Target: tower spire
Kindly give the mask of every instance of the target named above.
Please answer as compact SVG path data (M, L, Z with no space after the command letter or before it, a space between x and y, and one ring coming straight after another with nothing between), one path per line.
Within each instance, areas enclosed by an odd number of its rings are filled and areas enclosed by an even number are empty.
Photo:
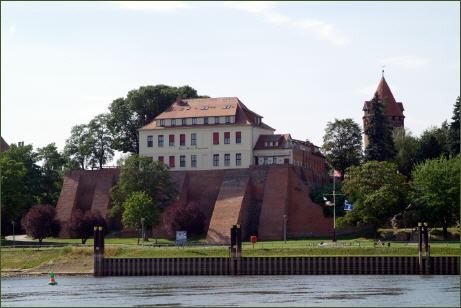
M385 65L382 65L382 76L384 79L384 71Z

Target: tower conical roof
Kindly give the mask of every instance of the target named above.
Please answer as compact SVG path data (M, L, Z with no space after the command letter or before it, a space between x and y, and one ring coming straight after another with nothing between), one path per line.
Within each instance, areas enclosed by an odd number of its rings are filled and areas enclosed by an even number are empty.
M385 112L386 112L386 115L391 116L403 116L403 110L404 110L403 106L401 102L396 102L396 101L390 88L385 79L383 75L382 77L375 92L375 93L379 98L381 100L385 101L387 104ZM364 103L365 104L364 108L368 108L369 101Z

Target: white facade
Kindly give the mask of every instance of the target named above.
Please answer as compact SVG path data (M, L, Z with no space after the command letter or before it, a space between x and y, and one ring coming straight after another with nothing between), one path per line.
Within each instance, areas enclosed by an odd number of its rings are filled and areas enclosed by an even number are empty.
M165 123L165 127L157 127L153 129L145 129L139 130L139 154L143 156L151 157L155 160L161 160L173 170L177 171L182 170L207 170L220 169L247 168L254 163L254 153L253 148L260 134L273 134L273 130L246 124L214 124L214 117L210 117L208 121L209 125L203 125L203 118L197 118L196 124L201 126L193 127L191 118L187 119L191 121L184 124L192 126L182 126L182 119L176 119L176 126L171 126L171 122ZM219 142L215 144L215 136L217 133L219 137ZM225 123L225 117L220 117L220 123ZM170 136L174 136L174 142L170 144ZM184 143L181 145L181 135L184 135ZM240 142L239 144L237 138L240 132ZM195 133L195 143L192 141ZM229 136L228 140L224 140L227 135ZM161 141L163 137L163 145ZM174 165L170 163L174 161Z

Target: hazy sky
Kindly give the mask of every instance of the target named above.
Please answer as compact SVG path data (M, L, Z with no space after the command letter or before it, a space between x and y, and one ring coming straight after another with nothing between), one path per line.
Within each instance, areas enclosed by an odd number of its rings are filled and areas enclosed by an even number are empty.
M385 64L385 76L397 101L404 102L405 126L417 135L430 126L440 125L443 120L451 118L454 103L460 92L460 2L246 2L128 2L7 2L1 1L1 134L8 143L23 141L38 148L54 141L61 150L73 125L89 122L96 115L107 111L112 100L126 95L128 91L144 85L164 84L174 86L191 85L199 94L214 97L236 96L251 109L263 116L265 122L276 129L276 133L291 133L292 137L303 140L307 138L321 146L326 123L337 118L352 118L361 125L363 102L372 97L381 76L381 68Z

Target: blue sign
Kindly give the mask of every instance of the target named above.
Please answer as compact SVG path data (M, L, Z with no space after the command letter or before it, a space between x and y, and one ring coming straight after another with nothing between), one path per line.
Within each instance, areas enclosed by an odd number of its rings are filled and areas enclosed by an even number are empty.
M344 204L344 211L349 211L353 210L353 204L348 202L348 201L349 200L345 199Z
M188 244L187 243L187 231L176 231L176 245L180 246Z

